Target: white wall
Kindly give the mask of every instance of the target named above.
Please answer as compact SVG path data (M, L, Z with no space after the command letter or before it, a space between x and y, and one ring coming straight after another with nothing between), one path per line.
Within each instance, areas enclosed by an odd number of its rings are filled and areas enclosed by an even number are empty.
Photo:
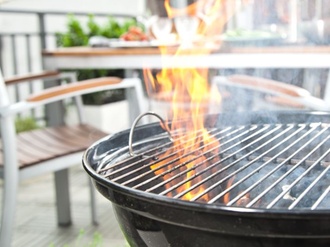
M123 14L140 15L145 12L145 0L69 0L8 0L0 3L0 8L5 9L13 9L43 11L62 11L70 13L71 12L80 12L114 14ZM36 18L30 15L20 15L0 13L0 32L23 31L31 31L37 29L36 22ZM48 30L61 29L63 26L63 21L58 18L58 20L47 23Z
M0 7L2 6L8 8L19 8L37 10L76 11L94 11L101 12L122 13L139 14L144 12L146 8L146 4L147 0L0 0ZM186 6L189 0L170 0L172 6L179 7ZM150 0L155 2L160 1L165 1L163 0Z
M0 7L6 8L25 9L31 10L58 11L83 11L89 12L118 13L123 13L138 14L143 12L145 7L144 0L86 0L4 0L0 1Z
M145 0L0 0L0 9L11 9L35 11L57 11L69 13L72 12L78 12L112 14L119 14L140 15L145 13ZM26 14L0 13L0 33L12 33L14 32L35 33L39 32L38 19L36 15ZM9 37L3 39L2 45L3 47L0 51L4 57L2 69L5 75L10 76L15 74L12 64L12 54L11 41ZM46 31L49 32L61 32L66 31L67 16L46 15L45 21ZM23 74L27 72L26 45L23 38L17 38L15 42L20 45L17 51L17 58L19 62L18 70L17 74ZM41 71L40 50L40 44L36 38L30 42L33 42L32 59L32 71ZM55 39L47 40L47 47L51 48L55 47ZM87 20L87 18L76 17L84 24ZM108 18L96 19L101 24L105 22Z

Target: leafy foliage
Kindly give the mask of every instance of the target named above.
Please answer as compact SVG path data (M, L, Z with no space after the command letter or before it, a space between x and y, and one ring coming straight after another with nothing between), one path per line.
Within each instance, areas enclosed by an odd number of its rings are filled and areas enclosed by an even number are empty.
M90 15L87 23L88 31L88 37L97 36L97 35L101 35L101 28L96 22L93 15Z
M33 117L19 117L15 119L15 125L17 134L18 133L22 132L36 129L40 128L40 127L37 122Z
M84 46L88 44L88 40L89 38L84 31L80 23L73 15L69 15L68 18L67 28L67 32L63 33L57 33L56 35L57 41L57 45L60 46L65 47L80 46Z
M90 37L97 36L103 36L107 38L118 38L132 26L142 26L134 18L127 18L122 24L113 17L109 16L106 23L103 25L98 24L95 19L94 15L89 15L86 26L83 26L73 14L68 15L67 31L63 33L56 33L57 46L62 47L87 46ZM85 95L83 97L84 104L97 105L111 102L115 102L125 98L124 90L119 89L106 92L101 92ZM106 76L112 76L123 77L124 73L123 70L101 70L99 69L95 70L90 69L86 70L81 70L77 71L77 76L78 80L82 80Z
M88 41L90 37L99 35L108 38L120 38L121 35L128 31L131 26L138 26L143 28L143 25L133 18L127 18L122 24L113 17L109 15L107 22L102 26L97 23L93 14L89 15L86 27L84 28L77 18L73 15L69 13L68 18L67 27L67 31L63 33L56 32L57 46L63 47L84 46L88 45Z
M103 239L100 233L96 232L93 235L93 237L91 241L87 241L86 238L85 230L84 229L80 229L78 237L77 237L73 246L66 244L62 247L100 247L104 246L103 243ZM51 247L56 247L55 244L52 243L48 246Z

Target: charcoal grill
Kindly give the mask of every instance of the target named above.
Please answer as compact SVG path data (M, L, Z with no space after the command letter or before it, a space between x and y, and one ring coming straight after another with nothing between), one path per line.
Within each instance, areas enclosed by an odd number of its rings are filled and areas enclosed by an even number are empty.
M175 151L165 157L161 155L174 145L172 139L178 138L177 133L164 130L159 123L147 124L109 136L92 145L86 152L83 158L84 167L93 180L98 191L112 202L119 223L127 239L131 246L312 246L329 246L330 240L330 114L326 112L263 112L232 114L211 115L206 118L205 123L209 134L220 142L220 147L208 143L188 155L187 163L196 160L193 167L176 163ZM207 152L202 152L205 145L211 145ZM193 170L193 176L187 178L186 173ZM182 188L187 183L191 184L189 188ZM200 154L205 158L199 163ZM150 167L161 162L162 166ZM186 197L190 193L194 196Z

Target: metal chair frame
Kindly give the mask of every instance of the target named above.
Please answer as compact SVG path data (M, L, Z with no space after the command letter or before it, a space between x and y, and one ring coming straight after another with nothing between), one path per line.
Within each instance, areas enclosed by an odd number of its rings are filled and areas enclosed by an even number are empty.
M327 101L326 98L322 99L311 95L309 91L303 88L278 81L254 76L242 75L238 74L225 77L221 76L215 76L212 81L212 87L222 87L229 88L233 93L232 97L237 100L237 105L242 104L243 98L247 95L240 96L239 92L247 90L253 94L249 97L258 97L265 98L259 102L257 106L250 106L249 111L254 110L288 110L292 109L299 110L315 110L326 111L330 110L330 106ZM238 95L234 95L236 91ZM221 94L223 92L219 90ZM226 102L226 99L222 100Z
M69 98L74 98L77 104L78 115L80 123L84 123L84 117L80 95L106 90L121 89L125 89L129 105L131 123L145 108L143 90L140 79L136 78L128 79L110 78L100 78L66 84L46 89L37 94L29 96L27 99L15 103L11 103L8 95L7 88L11 83L17 83L12 80L5 81L0 70L0 128L2 147L3 165L0 169L0 176L4 180L3 187L3 201L0 236L0 246L5 247L10 246L13 232L15 215L16 197L18 190L18 185L20 181L51 172L55 173L56 194L58 225L67 225L71 224L70 204L67 174L68 168L75 165L80 164L84 150L43 161L27 167L20 168L17 153L17 146L15 124L15 116L22 112L52 103L62 101ZM90 183L91 191L91 205L92 219L93 223L97 223L97 218L94 189ZM56 74L47 77L54 77L73 76L60 73ZM44 79L44 76L37 76L38 79ZM29 80L30 76L20 78Z

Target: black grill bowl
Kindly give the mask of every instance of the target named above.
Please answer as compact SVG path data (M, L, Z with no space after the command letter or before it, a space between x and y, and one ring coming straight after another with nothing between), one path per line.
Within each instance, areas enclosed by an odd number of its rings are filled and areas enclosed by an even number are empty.
M93 144L85 153L83 159L83 166L92 179L97 190L106 198L111 201L119 224L130 246L221 246L225 247L258 246L330 246L330 207L321 210L301 209L290 210L286 209L273 209L234 207L218 204L210 204L198 202L191 202L134 189L112 181L98 172L106 162L118 159L118 153L123 149L127 150L130 129L109 136ZM325 112L266 112L225 114L209 116L208 127L238 125L236 124L289 123L304 123L315 122L330 123L330 114ZM150 138L165 131L156 123L136 127L134 134L134 142Z

